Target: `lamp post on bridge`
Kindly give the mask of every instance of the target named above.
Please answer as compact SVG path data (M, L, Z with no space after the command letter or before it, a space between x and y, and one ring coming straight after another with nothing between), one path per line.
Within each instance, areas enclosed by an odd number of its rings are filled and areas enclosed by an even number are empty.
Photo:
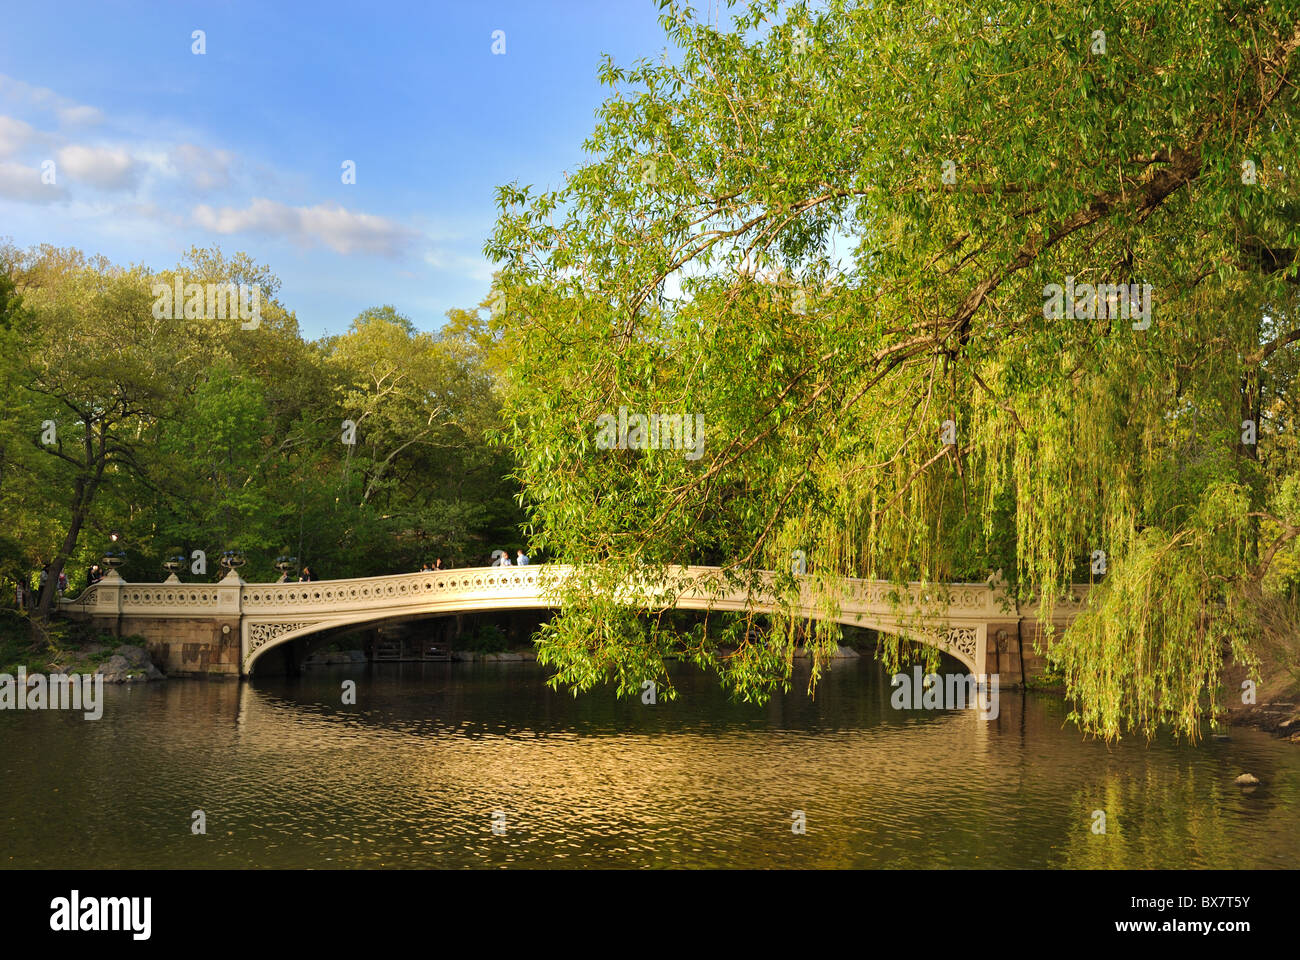
M109 535L110 545L105 551L101 559L106 571L100 582L115 589L120 588L123 582L116 569L125 563L126 556L123 547L123 539L119 532L113 531ZM119 602L114 624L113 635L117 637L121 637L121 629L122 615Z
M171 584L177 584L181 583L178 576L179 569L183 568L186 562L186 557L181 554L176 554L168 557L163 561L162 566L169 571L169 577L163 582Z
M220 566L227 571L222 579L228 579L232 577L238 580L237 569L247 563L246 558L242 550L234 548L223 551L220 558Z
M274 566L281 571L281 578L279 582L289 582L289 571L296 571L298 565L296 556L281 555L277 557Z
M105 551L101 559L106 569L105 578L111 580L121 577L117 572L117 568L125 563L126 556L122 546L122 537L118 532L114 531L109 534L110 545Z

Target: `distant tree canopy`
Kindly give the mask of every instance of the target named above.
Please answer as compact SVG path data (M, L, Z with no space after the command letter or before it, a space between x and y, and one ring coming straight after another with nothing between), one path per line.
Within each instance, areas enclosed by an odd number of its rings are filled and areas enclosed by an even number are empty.
M84 568L102 558L111 530L120 533L128 555L123 575L135 581L162 580L164 558L184 552L183 579L193 579L189 559L197 549L207 555L206 579L216 578L221 551L239 548L246 556L245 578L267 580L280 576L272 564L280 554L293 554L320 576L347 577L417 569L424 562L484 563L491 548L522 544L509 455L489 445L484 434L497 425L498 400L483 349L466 334L476 325L473 311L455 311L454 323L438 335L420 332L390 305L364 311L344 334L312 342L301 339L296 317L277 300L278 279L242 254L229 259L216 250L194 249L174 272L124 269L69 249L0 247L0 377L7 403L0 413L0 576L30 581L33 569L50 562L52 575L40 611L50 610L57 574L66 567L74 591L84 584ZM257 285L261 293L259 322L243 324L237 315L185 318L182 310L155 310L154 284L172 285L179 274L183 283Z
M1295 381L1300 322L1299 9L1293 2L877 2L751 3L721 30L668 3L662 18L672 55L600 71L612 92L586 145L592 158L554 191L501 187L499 224L485 251L500 262L494 331L507 364L504 399L535 540L557 558L594 566L584 587L612 587L629 572L672 561L727 562L743 580L761 568L784 571L800 549L828 598L843 575L926 581L981 580L1001 568L1019 596L1063 597L1072 582L1096 580L1088 611L1055 647L1081 725L1107 737L1168 724L1189 735L1218 708L1223 654L1251 662L1254 616L1269 597L1295 590L1300 512ZM769 632L740 620L719 637L635 617L575 584L541 649L561 680L582 688L612 677L628 690L665 675L665 658L680 653L713 670L741 696L760 698L788 683L798 624L780 616ZM702 415L707 435L700 460L669 449L598 449L598 417L629 413ZM818 670L839 632L833 624L817 627Z

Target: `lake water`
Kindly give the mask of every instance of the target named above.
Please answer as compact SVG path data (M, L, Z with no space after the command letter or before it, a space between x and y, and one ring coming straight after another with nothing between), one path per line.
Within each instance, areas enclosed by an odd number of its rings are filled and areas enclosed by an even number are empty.
M136 868L141 867L623 867L837 867L1293 868L1300 859L1300 748L1248 729L1194 747L1164 739L1107 745L1085 739L1065 721L1066 706L1053 696L1002 690L997 719L983 720L973 711L899 711L891 708L888 676L866 658L836 665L810 701L799 673L792 693L762 707L732 703L711 678L684 666L673 676L681 699L649 705L604 691L575 697L545 687L545 669L531 663L426 663L317 668L298 679L263 678L248 682L178 680L106 689L103 719L58 712L0 712L0 865L12 867ZM1249 794L1232 783L1244 771L1263 781ZM356 682L356 705L341 704L344 680ZM191 831L198 810L206 819L206 835ZM1106 833L1094 833L1095 810L1104 812ZM794 833L795 811L802 811L807 832Z

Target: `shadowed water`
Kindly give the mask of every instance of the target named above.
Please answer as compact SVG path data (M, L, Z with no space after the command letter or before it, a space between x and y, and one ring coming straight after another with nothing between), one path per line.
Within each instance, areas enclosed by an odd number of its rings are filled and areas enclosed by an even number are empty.
M530 867L1284 867L1300 862L1300 747L1248 730L1194 747L1163 740L1106 745L1081 738L1058 698L1003 690L998 718L983 722L974 711L897 711L890 708L888 679L879 664L866 660L836 666L809 701L803 683L765 707L732 703L711 679L687 667L674 674L680 700L647 705L603 692L574 697L544 687L545 671L533 664L417 664L319 668L296 680L265 678L250 683L181 681L106 689L104 717L91 723L71 713L0 711L0 865L8 867ZM1242 771L1258 775L1262 785L1247 794L1231 782ZM343 680L356 681L356 706L341 705ZM195 810L206 814L206 836L191 833ZM806 815L806 835L791 832L796 809ZM1092 832L1096 809L1106 813L1106 834ZM505 813L505 835L492 833L494 811Z

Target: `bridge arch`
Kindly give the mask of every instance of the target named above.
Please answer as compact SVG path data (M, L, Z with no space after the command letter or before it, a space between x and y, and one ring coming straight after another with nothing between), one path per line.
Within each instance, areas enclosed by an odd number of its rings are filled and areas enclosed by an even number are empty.
M492 611L558 608L540 567L524 568L479 568L348 581L326 581L310 585L288 585L285 589L256 585L247 586L241 674L248 675L257 660L275 647L330 629L364 627L398 619ZM973 673L983 673L988 626L982 621L950 622L937 631L912 631L900 622L898 607L886 603L883 592L862 602L844 604L835 622L893 634L906 634L954 657ZM702 611L771 613L771 606L755 605L745 596L692 595L684 592L675 599L675 609ZM810 621L828 618L820 607L806 605L798 613ZM545 571L552 576L565 576L568 568L558 567ZM717 568L698 568L702 577L717 573ZM971 585L975 590L988 589L983 585ZM262 605L266 613L254 612Z
M556 609L554 604L540 601L535 603L503 603L490 606L467 606L459 608L440 606L436 609L361 613L345 619L334 618L311 621L268 621L250 622L243 669L244 676L251 674L253 665L268 652L288 643L337 629L342 630L362 629L407 621L427 619L432 617L474 613L487 613L531 609L543 610Z

